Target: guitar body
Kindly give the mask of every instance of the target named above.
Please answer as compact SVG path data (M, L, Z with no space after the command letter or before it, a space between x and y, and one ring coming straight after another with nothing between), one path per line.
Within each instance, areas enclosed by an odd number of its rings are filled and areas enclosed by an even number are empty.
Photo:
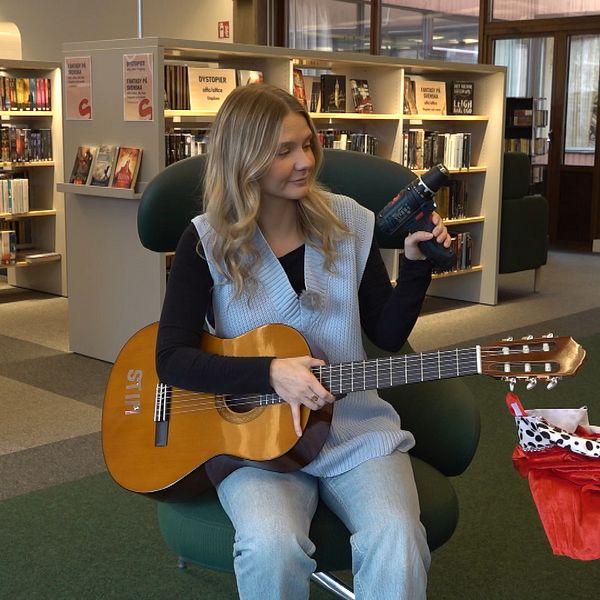
M302 407L303 436L298 438L293 428L290 406L286 403L266 404L242 412L229 405L222 395L192 392L171 387L166 423L163 430L159 430L155 418L157 387L160 383L155 368L155 353L158 324L154 323L137 332L122 349L111 371L104 399L102 422L102 447L108 471L117 483L128 490L151 495L163 500L189 499L223 480L229 473L243 466L255 466L276 471L289 471L299 469L314 458L323 445L328 433L333 408L330 404L317 412ZM205 333L200 344L202 349L215 354L231 356L275 356L282 358L311 354L303 336L292 328L277 324L264 326L232 339L221 339Z

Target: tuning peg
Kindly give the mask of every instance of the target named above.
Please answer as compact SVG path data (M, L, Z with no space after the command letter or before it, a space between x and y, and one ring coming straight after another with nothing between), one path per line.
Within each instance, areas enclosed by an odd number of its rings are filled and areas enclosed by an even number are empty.
M532 335L528 335L523 337L520 339L527 340L531 340L535 337Z
M550 332L551 333L545 334L547 335L542 335L543 338L553 338L554 336L554 334Z
M514 338L512 337L506 337L508 338L503 338L502 341L509 342L513 341Z
M551 390L555 388L558 384L558 379L557 377L553 377L549 379L547 384L546 386L548 390Z
M528 382L526 388L528 391L533 389L537 385L538 381L537 377L531 377L527 380Z

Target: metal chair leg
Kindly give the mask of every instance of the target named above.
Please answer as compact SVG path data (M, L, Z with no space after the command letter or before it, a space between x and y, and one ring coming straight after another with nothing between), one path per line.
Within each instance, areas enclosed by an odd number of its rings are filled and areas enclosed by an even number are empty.
M330 573L326 572L316 572L311 575L311 580L320 586L333 593L338 598L346 600L355 600L355 595L352 589L339 579Z
M539 267L534 270L534 280L533 289L534 293L538 292L539 290L540 283L541 279L541 267Z

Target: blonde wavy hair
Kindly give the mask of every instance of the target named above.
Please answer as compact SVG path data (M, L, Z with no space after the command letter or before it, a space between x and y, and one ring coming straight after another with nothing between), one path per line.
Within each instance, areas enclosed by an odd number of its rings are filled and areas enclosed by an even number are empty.
M204 210L209 222L219 235L212 251L221 274L234 283L235 293L239 296L246 285L256 283L252 275L254 268L261 258L253 240L258 226L257 221L261 199L260 180L269 168L277 153L283 120L290 113L298 113L304 117L312 133L310 144L315 158L315 167L311 172L308 194L297 205L299 224L307 243L319 249L324 255L326 268L330 270L336 255L336 242L350 231L333 212L326 192L315 180L323 159L323 153L314 125L307 112L297 99L280 88L265 84L254 84L236 88L226 99L217 114L209 135L209 148L204 183Z

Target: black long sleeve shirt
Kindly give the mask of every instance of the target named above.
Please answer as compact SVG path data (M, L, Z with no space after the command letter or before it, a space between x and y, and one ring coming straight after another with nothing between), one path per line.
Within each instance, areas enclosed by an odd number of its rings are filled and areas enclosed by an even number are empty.
M159 326L156 359L157 373L162 382L187 390L224 393L273 393L269 381L269 373L272 357L226 357L200 351L199 346L210 301L213 282L206 260L197 253L199 238L194 225L190 224L179 241L169 278ZM405 343L418 317L426 291L431 280L431 268L428 261L413 261L402 259L397 285L393 288L374 237L358 292L361 324L366 334L374 344L388 351L396 351ZM279 259L296 293L300 294L304 287L304 245Z

